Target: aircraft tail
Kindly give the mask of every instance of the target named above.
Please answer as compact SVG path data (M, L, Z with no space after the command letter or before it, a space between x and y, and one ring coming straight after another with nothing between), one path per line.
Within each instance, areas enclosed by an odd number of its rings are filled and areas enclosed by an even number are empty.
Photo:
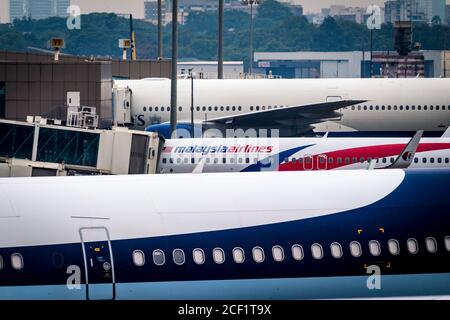
M443 134L442 137L443 138L450 138L450 125Z
M418 130L407 145L397 158L394 163L387 167L385 168L396 169L404 169L408 168L411 164L418 147L424 131L422 130Z

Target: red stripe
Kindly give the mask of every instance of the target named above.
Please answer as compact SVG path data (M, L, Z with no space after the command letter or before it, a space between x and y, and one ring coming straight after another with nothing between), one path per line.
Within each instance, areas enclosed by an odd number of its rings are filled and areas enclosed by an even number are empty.
M334 160L332 164L328 163L326 166L328 170L334 169L352 164L353 158L357 158L359 162L362 157L366 160L369 158L374 158L397 157L401 152L405 148L406 144L394 144L388 145L370 146L339 150L322 154L321 155L325 155L327 159L331 157ZM318 164L320 156L318 155L312 155L312 164L306 164L296 162L296 163L288 162L290 163L284 163L279 166L279 171L301 171L305 170L304 167L311 168L312 166L312 170L319 170L319 166L324 169L325 164ZM423 152L450 149L450 143L424 143L419 145L417 152ZM345 164L345 158L350 158L350 163ZM337 162L337 158L342 158L342 163L338 164Z

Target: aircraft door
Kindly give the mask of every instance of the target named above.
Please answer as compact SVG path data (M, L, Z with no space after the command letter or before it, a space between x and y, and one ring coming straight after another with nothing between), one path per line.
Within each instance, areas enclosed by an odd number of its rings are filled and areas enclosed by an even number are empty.
M306 170L312 170L314 169L313 156L311 155L305 155L303 161L303 169Z
M338 102L343 100L342 97L342 96L337 95L335 96L327 96L326 101L329 102ZM342 108L340 108L338 112L341 113L341 115L338 120L340 121L342 120Z
M317 158L317 169L320 170L327 170L327 156L325 155L319 155Z
M84 258L86 281L86 296L88 300L111 300L115 299L115 282L114 265L110 238L108 231L105 227L94 227L90 228L82 228L79 230Z

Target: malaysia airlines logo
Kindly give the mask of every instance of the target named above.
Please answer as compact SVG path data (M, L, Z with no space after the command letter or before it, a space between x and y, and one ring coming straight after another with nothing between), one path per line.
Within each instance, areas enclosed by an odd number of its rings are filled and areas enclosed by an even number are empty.
M186 146L168 147L164 148L163 152L168 153L172 152L177 154L192 153L200 153L204 155L212 153L272 153L275 147L271 146L266 146L244 145L226 146L222 145L214 146L209 146L193 145L191 146Z

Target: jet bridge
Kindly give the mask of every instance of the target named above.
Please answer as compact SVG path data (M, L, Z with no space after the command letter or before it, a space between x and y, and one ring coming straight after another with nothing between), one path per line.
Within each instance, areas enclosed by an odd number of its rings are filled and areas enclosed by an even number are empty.
M65 175L128 174L149 174L157 172L158 159L161 141L157 134L148 132L129 130L125 128L116 127L111 130L76 128L50 124L48 120L39 118L38 121L23 122L4 120L0 120L0 177L15 176Z

